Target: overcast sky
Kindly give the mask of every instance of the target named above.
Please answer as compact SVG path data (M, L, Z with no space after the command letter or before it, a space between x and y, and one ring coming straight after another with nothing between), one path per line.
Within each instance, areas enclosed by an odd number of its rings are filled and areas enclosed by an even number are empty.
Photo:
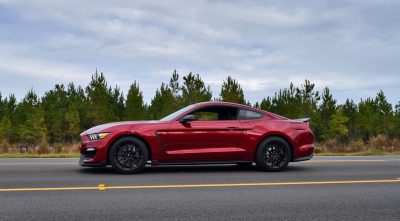
M53 88L55 84L72 82L86 86L96 69L104 73L110 85L118 85L126 92L132 82L138 81L143 91L146 103L150 101L161 82L167 82L174 68L183 76L189 72L198 73L212 89L214 97L218 96L222 82L229 74L238 80L244 89L246 98L253 102L258 101L293 82L299 86L306 78L315 83L318 89L328 86L341 104L348 97L358 102L360 98L373 97L382 88L391 103L399 103L400 95L400 0L328 1L199 1L102 1L98 0L88 1L59 0L27 1L0 0L0 90L3 96L14 93L20 100L31 87L40 95Z

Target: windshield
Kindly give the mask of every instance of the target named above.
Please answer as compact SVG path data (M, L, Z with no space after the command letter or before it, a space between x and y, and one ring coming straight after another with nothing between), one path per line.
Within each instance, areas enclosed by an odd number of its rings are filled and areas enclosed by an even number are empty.
M193 105L190 105L175 112L159 120L162 121L170 121L172 120L181 114L194 107L195 106L197 105L195 104L191 104Z

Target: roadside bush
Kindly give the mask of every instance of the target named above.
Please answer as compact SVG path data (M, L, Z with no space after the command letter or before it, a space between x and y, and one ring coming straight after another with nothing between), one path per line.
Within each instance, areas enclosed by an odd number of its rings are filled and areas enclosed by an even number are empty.
M393 144L392 140L386 135L380 134L376 136L371 138L369 142L369 146L373 149L383 151L393 152Z
M38 152L38 147L35 146L35 147L28 148L28 152L26 153L31 154L37 154L38 153L37 150Z
M345 151L348 152L360 152L364 150L365 150L365 144L361 138L357 138L359 139L353 140L345 147Z
M56 153L61 153L63 151L63 147L64 145L60 143L56 143L54 146L54 149Z
M327 152L325 148L318 144L316 146L315 153L322 153Z
M400 151L400 138L393 139L386 135L381 134L371 138L370 139L367 144L360 138L355 139L346 144L338 139L330 139L322 143L317 145L318 147L315 153L350 153L365 152L369 152L377 155L382 154L385 152L393 152Z
M393 143L393 147L394 151L400 151L400 139L394 139Z
M343 146L341 144L338 140L339 139L330 139L321 144L321 152L329 152L336 153L343 152L344 150Z
M76 153L80 151L80 148L79 148L81 144L79 143L70 143L72 144L65 145L65 152L68 153Z
M49 146L47 142L43 141L44 142L41 142L37 151L38 154L49 154L50 152Z
M2 139L1 145L1 149L3 154L10 152L8 151L9 147L9 143L4 139L3 141Z

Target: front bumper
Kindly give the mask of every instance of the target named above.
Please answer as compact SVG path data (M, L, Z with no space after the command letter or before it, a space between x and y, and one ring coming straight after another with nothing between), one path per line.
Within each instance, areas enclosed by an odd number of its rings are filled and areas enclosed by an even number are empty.
M104 167L108 164L107 163L106 161L96 162L92 162L88 161L88 159L85 154L80 154L79 164L82 166L89 167Z
M79 164L83 166L96 167L106 166L107 164L107 147L108 139L90 140L88 139L87 135L83 135L82 137L81 135L82 141L82 143L80 147L80 153L81 153L80 157Z

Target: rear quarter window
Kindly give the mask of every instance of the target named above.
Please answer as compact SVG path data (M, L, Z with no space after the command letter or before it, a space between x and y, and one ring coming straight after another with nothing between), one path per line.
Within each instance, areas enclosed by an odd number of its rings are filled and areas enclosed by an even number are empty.
M238 118L240 120L246 120L257 119L261 119L263 116L263 114L258 112L248 110L244 109L239 109Z

